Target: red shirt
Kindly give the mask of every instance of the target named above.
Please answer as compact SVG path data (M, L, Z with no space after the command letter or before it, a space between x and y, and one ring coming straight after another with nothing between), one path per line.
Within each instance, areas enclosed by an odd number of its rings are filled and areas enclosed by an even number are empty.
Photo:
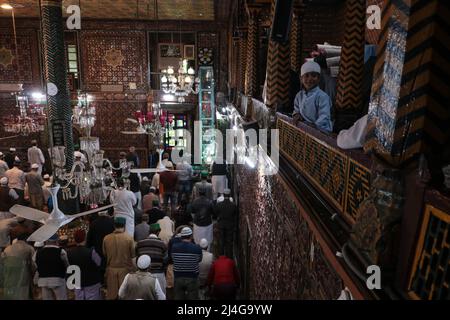
M176 172L172 171L165 171L160 173L160 182L163 186L165 192L173 192L177 191L176 186L177 186L178 178Z
M235 264L233 260L225 256L220 256L217 260L213 262L210 271L208 278L208 285L215 284L213 285L224 284L234 284L239 286L239 276L238 271Z

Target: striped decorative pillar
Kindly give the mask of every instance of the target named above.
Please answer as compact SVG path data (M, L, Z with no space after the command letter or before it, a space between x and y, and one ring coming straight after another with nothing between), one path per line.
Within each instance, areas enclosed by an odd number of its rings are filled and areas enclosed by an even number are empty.
M257 94L258 89L257 86L257 69L258 37L258 16L260 12L260 7L254 7L251 6L247 7L248 19L247 50L246 62L245 85L245 95L250 99ZM252 104L249 102L246 114L247 117L251 117L252 113Z
M364 150L373 152L390 164L398 167L416 159L420 153L425 153L432 157L437 157L444 152L443 144L448 142L450 135L450 63L448 59L450 55L450 32L448 26L450 19L450 11L447 1L431 0L406 0L398 1L389 0L383 12L381 36L378 47L384 51L378 52L370 103L367 139ZM441 170L430 166L430 169Z
M239 40L239 46L238 75L238 91L242 93L244 92L245 84L245 78L246 70L247 62L246 64L247 56L247 41L246 37L245 32L243 32Z
M304 11L304 5L299 0L294 3L292 21L290 33L290 68L294 71L298 73L300 71L302 63L302 44L303 40L302 37L303 33L302 22Z
M379 265L383 272L383 281L389 283L395 274L397 284L403 285L410 263L410 258L414 253L413 240L410 235L417 231L420 219L421 209L416 212L406 209L403 205L416 202L413 198L421 195L416 184L419 174L420 154L425 154L429 164L428 168L432 177L442 173L442 155L448 150L450 137L450 63L447 59L450 55L450 32L448 25L450 14L448 2L437 0L388 0L385 5L382 18L382 28L379 41L369 109L365 151L373 155L371 190L368 198L361 205L351 233L351 241L359 251L368 257L370 263ZM402 237L398 237L401 229Z
M50 122L50 132L54 146L65 146L66 168L69 169L73 166L73 156L74 150L72 132L72 123L71 121L72 113L69 90L67 80L67 75L64 38L64 28L65 23L62 16L62 0L43 0L41 3L43 46L43 56L44 60L45 80L48 86L51 90L56 85L57 91L55 95L48 94L48 115Z
M290 48L289 43L281 44L283 43L276 42L271 39L269 41L266 75L267 92L266 93L266 104L269 108L274 109L281 105L289 103L290 75ZM271 12L272 22L275 12L275 0L272 0Z
M336 110L335 129L349 128L358 117L362 106L362 87L364 71L364 52L366 25L366 0L346 0L345 32L344 41L342 46L341 57L337 82L337 88L335 106Z

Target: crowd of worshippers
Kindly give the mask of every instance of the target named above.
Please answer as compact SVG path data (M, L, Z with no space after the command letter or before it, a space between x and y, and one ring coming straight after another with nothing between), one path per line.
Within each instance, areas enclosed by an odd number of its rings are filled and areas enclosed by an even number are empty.
M25 174L19 167L19 159L13 159L12 169L2 153L0 164L1 171L0 202L0 299L66 300L137 299L161 300L166 299L188 300L203 299L235 299L238 293L239 277L233 253L238 211L228 188L227 165L213 163L209 171L201 171L201 180L195 183L192 166L184 160L174 165L167 154L162 155L165 168L178 170L158 172L150 178L131 173L127 184L124 179L118 179L118 188L112 191L109 200L116 206L77 220L85 227L73 227L71 236L56 234L43 243L26 241L41 224L10 214L9 209L17 203L41 210L51 212L50 193L51 178L47 175L41 176L43 161L37 163L33 159L30 172ZM81 275L79 287L71 290L67 284L70 274L68 266L79 266ZM33 148L40 150L33 141ZM128 158L126 154L119 155Z
M313 58L309 59L302 65L299 77L300 83L292 86L301 88L295 95L293 102L294 109L292 113L293 122L296 126L299 122L303 122L320 130L326 133L338 132L337 141L337 145L341 148L346 149L361 148L365 141L365 130L367 126L367 116L372 80L373 67L375 60L375 46L366 44L364 56L364 77L362 85L363 89L363 94L362 109L361 113L356 115L357 119L352 126L345 125L344 128L336 126L333 117L334 104L336 93L336 79L332 77L325 61L324 55L319 53ZM298 81L293 77L293 82Z

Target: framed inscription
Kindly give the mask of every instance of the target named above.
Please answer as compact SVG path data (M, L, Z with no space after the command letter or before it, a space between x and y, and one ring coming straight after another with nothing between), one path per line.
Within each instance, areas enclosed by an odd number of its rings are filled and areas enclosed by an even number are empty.
M56 121L52 121L51 126L52 132L53 146L65 146L64 132L65 126L65 125L63 120L54 120Z

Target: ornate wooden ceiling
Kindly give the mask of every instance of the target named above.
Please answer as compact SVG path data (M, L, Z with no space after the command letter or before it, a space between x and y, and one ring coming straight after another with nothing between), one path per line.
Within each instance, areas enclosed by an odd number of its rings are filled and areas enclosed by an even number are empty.
M215 5L217 12L223 14L223 9L229 6L223 3L227 4L232 0L148 0L63 0L63 6L66 8L71 5L79 5L81 9L81 14L82 18L102 19L144 19L156 20L155 9L155 1L157 5L158 20L215 20ZM39 17L39 0L0 0L0 4L8 3L15 7L15 13L16 17ZM9 11L0 9L0 17L7 17L11 15ZM67 17L67 12L63 14Z

